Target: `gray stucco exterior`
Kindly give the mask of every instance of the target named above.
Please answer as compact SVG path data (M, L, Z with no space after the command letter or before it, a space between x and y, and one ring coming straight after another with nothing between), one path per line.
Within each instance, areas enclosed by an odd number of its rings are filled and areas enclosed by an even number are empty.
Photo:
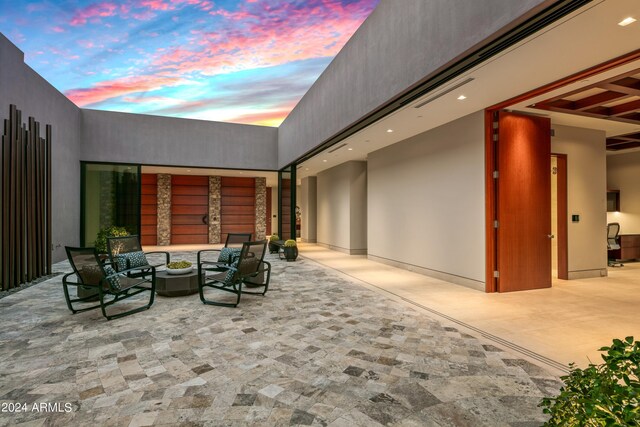
M80 109L76 106L44 79L24 63L24 54L0 33L0 119L8 118L10 104L15 104L22 113L23 123L31 116L39 121L43 130L45 124L52 124L52 229L53 261L58 262L66 257L64 245L79 245L80 201L80 128L81 116Z
M281 168L300 157L417 83L493 38L503 33L540 8L554 2L545 0L381 0L378 6L352 37L285 120L279 129L278 164Z
M198 167L212 167L246 169L273 170L277 168L277 128L146 115L102 111L82 109L82 160L91 161Z

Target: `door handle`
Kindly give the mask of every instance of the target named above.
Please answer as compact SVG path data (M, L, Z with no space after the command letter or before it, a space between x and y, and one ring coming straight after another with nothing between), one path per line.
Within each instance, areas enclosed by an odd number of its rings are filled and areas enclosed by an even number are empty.
M208 225L208 215L204 215L202 218L203 225L204 224Z
M548 236L546 236L550 239L553 239L555 236L552 234L548 234Z

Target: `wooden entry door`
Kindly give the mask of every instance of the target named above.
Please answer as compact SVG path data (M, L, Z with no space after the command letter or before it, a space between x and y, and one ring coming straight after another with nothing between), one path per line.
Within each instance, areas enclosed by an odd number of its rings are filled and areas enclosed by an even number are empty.
M516 114L501 111L499 115L498 138L496 149L499 176L497 180L497 248L498 292L505 292L551 287L551 182L549 170L550 158L550 118Z
M171 244L208 244L208 206L209 180L207 176L188 176L172 175L172 181L171 224Z
M252 237L255 238L255 178L227 177L221 177L221 242L225 242L228 233L252 233Z

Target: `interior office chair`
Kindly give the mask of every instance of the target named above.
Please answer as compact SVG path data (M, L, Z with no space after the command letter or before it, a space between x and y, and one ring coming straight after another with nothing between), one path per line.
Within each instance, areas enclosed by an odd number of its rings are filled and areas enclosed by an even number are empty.
M620 245L618 241L619 236L620 224L618 223L608 223L607 226L607 247L608 251L616 251L620 249ZM615 261L615 258L611 256L611 252L609 252L608 263L609 267L623 266L624 265L620 262Z

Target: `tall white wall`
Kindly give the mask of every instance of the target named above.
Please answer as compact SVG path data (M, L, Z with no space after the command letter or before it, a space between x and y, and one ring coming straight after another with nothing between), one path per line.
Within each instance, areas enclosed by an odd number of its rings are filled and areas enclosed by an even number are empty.
M366 162L350 161L324 171L317 175L317 242L321 245L350 254L365 254L367 250L367 166Z
M304 242L317 243L317 177L313 176L302 178L301 185L300 198L298 204L301 209L301 237Z
M485 287L485 202L484 175L484 112L478 112L370 154L368 160L368 255L372 259L403 267L481 290Z
M607 213L607 222L617 222L621 224L620 234L640 234L640 152L633 152L624 154L616 154L607 156L607 189L611 189L620 190L620 212L616 213Z
M568 261L569 279L606 276L607 260L606 237L606 164L605 135L604 131L556 125L552 125L556 135L552 137L551 148L552 153L567 154L568 208ZM574 213L580 215L580 222L572 222L571 217Z

